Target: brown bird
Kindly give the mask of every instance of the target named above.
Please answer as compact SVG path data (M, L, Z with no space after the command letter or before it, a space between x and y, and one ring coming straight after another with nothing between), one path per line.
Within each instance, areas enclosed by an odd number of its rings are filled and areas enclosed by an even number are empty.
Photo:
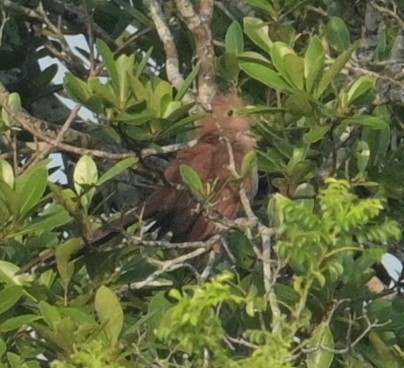
M200 121L200 131L195 145L180 152L165 171L166 184L155 190L145 202L142 215L144 219L152 219L156 221L152 228L159 229L159 234L172 233L171 242L196 241L203 241L220 231L216 223L212 218L234 219L241 207L240 192L240 182L235 179L233 173L229 168L231 162L229 152L233 153L235 170L240 173L244 157L255 148L256 141L250 134L250 123L247 117L238 115L238 111L243 107L242 99L232 95L218 96L212 102L212 111L210 115ZM83 230L83 237L87 245L93 247L103 244L139 220L141 211L136 209L120 218L94 230ZM216 189L208 211L195 198L185 186L179 169L183 164L187 165L197 172L203 183L208 183ZM247 194L251 197L255 196L257 182L255 170L242 183ZM21 268L21 272L28 270L39 263L45 263L55 258L55 252L50 252L33 260ZM89 248L83 247L74 257L80 256Z
M144 218L153 218L156 222L152 229L159 228L159 234L172 233L171 241L176 242L205 240L220 230L211 217L230 219L234 219L241 207L241 202L239 193L240 183L235 180L234 175L229 168L231 155L233 155L235 169L239 174L244 156L255 148L256 140L250 135L250 122L246 116L241 116L237 113L243 106L242 100L234 95L223 95L215 98L212 102L212 114L200 121L200 131L195 145L180 152L175 159L167 168L164 175L167 182L165 186L159 188L146 200L143 214ZM180 171L180 167L184 164L190 166L199 176L203 183L208 183L217 189L207 211L186 188L178 189L179 185L184 185ZM246 192L250 194L256 190L256 176L253 172L243 183Z

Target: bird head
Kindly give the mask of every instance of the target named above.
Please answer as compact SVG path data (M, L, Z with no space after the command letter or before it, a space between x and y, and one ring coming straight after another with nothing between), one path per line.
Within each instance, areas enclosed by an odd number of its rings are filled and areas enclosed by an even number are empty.
M216 96L211 103L211 115L201 121L203 132L216 130L220 128L226 131L247 131L250 127L250 121L246 116L242 116L238 113L244 106L242 99L234 95L227 94L229 95Z

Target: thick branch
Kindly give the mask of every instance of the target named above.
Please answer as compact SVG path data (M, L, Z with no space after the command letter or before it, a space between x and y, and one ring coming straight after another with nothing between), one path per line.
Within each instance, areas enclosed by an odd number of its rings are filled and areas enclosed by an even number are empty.
M192 4L189 0L176 0L176 4L178 9L185 21L195 40L196 54L200 68L198 79L198 101L205 107L209 107L212 98L216 92L214 62L214 52L212 39L211 26L210 28L213 12L213 0L201 0L200 5L200 12L198 15L195 11Z
M178 90L183 86L184 80L179 70L179 62L177 49L172 34L165 21L163 12L162 11L159 0L150 0L150 10L151 16L156 27L159 37L163 44L166 56L166 69L167 77L174 87Z

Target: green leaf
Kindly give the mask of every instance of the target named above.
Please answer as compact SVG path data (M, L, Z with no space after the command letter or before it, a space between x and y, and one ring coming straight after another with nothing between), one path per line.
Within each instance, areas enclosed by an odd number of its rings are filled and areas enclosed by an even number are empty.
M94 161L90 156L82 156L77 163L73 173L74 183L77 193L81 193L83 188L81 187L84 185L92 185L97 183L98 175L97 166Z
M233 21L226 33L225 40L225 49L227 53L230 53L238 55L244 51L244 46L243 33L242 29L240 25L237 21Z
M271 48L273 43L269 37L269 29L268 24L260 19L252 17L244 17L244 32L251 40L253 42L259 47L269 54L270 54Z
M117 163L103 174L99 179L97 182L97 186L100 186L106 182L110 180L121 173L128 168L133 166L138 162L138 158L134 157L133 158L129 158L121 161Z
M302 86L303 80L303 64L302 59L297 56L292 48L286 44L282 42L275 42L271 49L271 58L274 65L277 70L284 79L291 85L298 86ZM292 71L288 70L292 67ZM299 73L296 72L300 69ZM298 78L298 80L294 79Z
M355 42L350 48L345 51L340 55L338 57L326 71L321 79L315 95L319 97L323 94L328 87L342 70L351 57L352 54L359 44L359 42Z
M55 63L47 67L43 70L41 72L34 80L35 85L39 88L43 87L47 88L46 87L51 83L58 71L58 65Z
M257 165L257 156L255 151L251 151L245 155L242 162L241 171L241 175L243 178L247 176Z
M174 305L167 299L165 291L159 291L149 301L147 314L149 315L148 324L152 330L158 328L168 309L169 309Z
M353 102L357 99L363 96L369 92L374 88L376 83L376 79L372 76L366 75L364 75L360 77L352 84L347 94L347 98L349 103Z
M310 131L304 134L303 139L304 143L309 144L311 144L317 142L323 138L328 132L330 130L330 126L322 126L318 127L314 127L310 129Z
M326 37L328 41L338 52L342 52L348 49L350 45L350 34L348 29L345 23L341 18L337 17L332 17L327 25L326 32Z
M65 208L59 205L52 205L46 209L43 213L32 220L32 222L22 228L14 233L14 236L20 236L26 234L45 231L50 231L56 228L66 224L72 221L72 219L70 215Z
M99 319L104 326L106 334L110 341L113 347L117 342L123 325L123 312L119 301L117 297L114 292L105 286L101 286L97 291L95 297L95 309L97 313Z
M7 350L7 346L6 343L2 340L0 340L0 359L6 351Z
M8 284L17 285L21 285L21 283L17 275L20 269L19 267L9 262L3 261L0 260L0 281L5 283Z
M366 141L361 140L363 141L358 141L355 148L355 154L360 175L365 175L365 171L369 161L370 155L370 150L369 146Z
M85 105L88 100L92 97L93 93L90 87L87 83L83 81L79 78L71 74L66 74L63 83L66 91L70 97L79 102Z
M201 65L197 64L189 75L188 75L183 84L178 92L175 97L175 101L181 101L185 95L189 88L191 86L199 72L200 66Z
M47 325L53 329L55 329L57 324L62 320L62 318L58 310L58 308L44 301L41 301L38 305L40 311L43 318L47 324Z
M115 121L125 123L125 124L133 126L144 125L156 117L155 111L151 109L144 109L144 110L138 113L124 113L119 115L114 119Z
M73 174L74 184L77 194L81 196L81 202L84 209L88 209L92 198L95 192L95 188L93 186L97 183L98 179L98 174L97 167L93 159L89 156L86 155L81 157L77 163Z
M301 116L305 116L309 117L313 116L313 108L311 103L310 98L306 92L301 91L297 91L297 92L289 96L286 101L285 106L290 114L295 115L299 117Z
M366 115L361 115L363 116L358 116L345 119L342 122L342 124L355 125L360 125L367 126L373 129L380 130L384 129L388 126L387 125L386 121L378 117Z
M316 348L316 350L307 354L307 368L329 368L331 365L334 358L334 354L331 350L334 349L334 342L332 334L330 328L326 322L322 322L314 331L310 340L310 347ZM325 350L320 347L325 347L329 350Z
M385 158L387 152L390 145L391 135L391 130L388 124L385 129L379 130L375 130L368 127L364 127L362 133L362 137L368 144L371 149L371 160L373 164L377 164Z
M273 7L268 0L246 0L247 4L261 9L268 12L270 14L272 14L274 12L274 8Z
M44 194L47 187L48 171L46 167L48 160L42 162L28 173L22 177L17 178L16 183L16 193L20 199L19 208L20 216L24 217L30 210L38 204Z
M13 285L8 287L7 287L3 290L0 291L0 314L4 313L5 312L11 308L12 306L16 304L23 294L23 290L21 286Z
M14 173L11 165L5 160L1 159L0 162L0 180L1 180L7 184L11 189L14 187Z
M13 113L21 111L21 99L19 94L14 92L12 93L10 93L8 99L8 106L9 108Z
M140 78L148 62L153 51L153 46L151 46L143 57L137 68L135 74L136 78Z
M283 91L292 91L291 87L288 84L278 73L266 66L256 63L240 61L239 65L242 70L248 75L252 78L260 82L269 87Z
M129 89L130 87L128 78L128 74L131 74L134 63L134 54L130 55L132 56L122 55L115 61L116 67L119 72L118 75L119 97L119 108L124 110L127 104L129 96Z
M198 174L194 169L187 165L184 164L180 166L180 171L182 179L191 190L196 193L201 193L203 190L203 185L201 180Z
M119 94L120 88L120 81L119 72L113 54L106 43L103 40L99 39L97 41L97 48L100 53L102 56L105 65L107 69L108 73L111 78L111 82L116 94Z
M67 241L60 245L56 249L55 258L56 260L57 268L61 277L61 279L65 289L67 289L69 283L73 274L74 269L74 265L70 261L71 257L85 246L81 238L74 238Z
M33 314L26 314L28 315L23 315L16 317L8 319L2 323L0 325L0 331L5 332L10 331L21 328L22 327L34 321L41 319L43 317Z
M302 58L296 55L292 54L286 54L282 59L284 70L285 76L289 83L294 86L299 90L303 90L304 86L304 63Z
M323 46L321 41L319 37L315 36L311 38L311 39L308 47L305 54L304 59L304 73L306 89L307 92L312 92L323 74L324 70L324 66L325 56Z

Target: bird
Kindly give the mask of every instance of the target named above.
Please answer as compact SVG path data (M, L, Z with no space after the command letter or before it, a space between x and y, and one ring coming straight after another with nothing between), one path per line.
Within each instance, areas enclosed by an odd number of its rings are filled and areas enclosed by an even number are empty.
M199 122L200 129L194 146L185 149L178 154L165 170L164 175L166 184L153 192L145 202L143 210L143 219L153 218L155 222L152 228L159 229L159 236L169 233L173 234L170 241L177 242L203 241L219 232L219 227L211 217L223 218L229 220L234 219L241 207L240 190L240 183L234 178L234 174L230 168L232 157L235 171L240 172L244 157L256 148L256 140L252 135L250 129L250 121L248 117L239 113L244 106L242 99L232 94L228 94L215 97L211 103L211 113ZM195 198L190 191L183 187L184 183L181 174L181 165L186 165L192 168L198 175L203 183L218 188L209 207L209 213ZM255 195L257 183L255 170L243 180L242 184L250 197Z
M221 232L218 222L222 219L233 220L242 206L240 194L241 185L249 198L253 198L257 190L258 181L256 168L252 169L246 177L235 178L234 172L240 173L244 157L256 149L256 140L251 134L249 117L239 114L244 105L242 99L232 94L216 96L211 103L211 113L199 121L199 132L194 145L179 152L175 158L166 168L164 174L164 184L154 190L144 202L142 206L126 213L122 217L107 223L96 229L82 229L82 238L86 247L82 247L73 257L77 258L89 250L104 244L141 219L147 221L154 221L151 229L157 229L159 238L171 232L170 242L185 242L204 241ZM215 189L213 201L208 206L209 212L198 200L186 186L181 175L181 165L186 165L192 168L198 175L202 182L209 185ZM55 250L28 263L21 268L23 273L41 263L50 266L55 260ZM233 160L233 170L230 168Z

